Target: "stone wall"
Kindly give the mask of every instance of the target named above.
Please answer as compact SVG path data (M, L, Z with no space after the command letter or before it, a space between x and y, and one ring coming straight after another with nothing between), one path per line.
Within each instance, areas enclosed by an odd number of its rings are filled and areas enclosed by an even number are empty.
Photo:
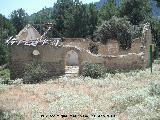
M38 45L35 47L31 46L19 45L12 45L10 46L11 50L11 60L10 65L11 75L11 79L19 78L23 77L25 64L28 64L32 62L36 62L42 64L48 71L48 76L58 75L65 74L66 56L67 52L72 50L76 52L78 55L79 71L81 72L83 67L83 63L86 62L101 64L105 66L107 70L111 70L110 71L118 69L121 70L127 70L143 68L147 67L149 64L149 45L151 44L152 40L151 32L149 24L146 24L143 30L143 34L141 38L139 38L135 39L130 50L124 51L119 50L118 43L114 41L109 42L108 44L103 46L104 45L99 44L99 54L96 55L91 53L88 49L89 45L89 41L84 41L84 39L69 39L69 38L64 41L62 46L54 46L47 44L49 45ZM38 50L40 54L40 55L36 56L32 55L34 50Z
M80 48L86 49L86 51L89 47L89 44L91 40L86 40L82 38L65 38L63 42L63 45L67 45L76 46Z
M100 43L97 44L96 42L97 46L98 44L98 53L102 55L121 55L131 53L139 53L140 51L140 46L142 46L141 39L141 37L139 38L134 39L130 49L128 50L121 50L119 47L119 45L117 41L115 40L111 40L106 44L105 45ZM91 42L91 40L87 40L80 38L65 38L63 44L63 45L67 45L76 46L80 48L82 48L86 50L88 50L89 46L89 45Z
M64 55L63 57L62 54L64 53L64 49L62 48L57 48L53 46L47 45L39 46L35 47L29 46L20 45L16 46L12 45L11 48L11 60L10 65L11 75L11 79L19 78L23 77L24 73L25 64L30 64L32 62L36 62L42 64L46 69L47 67L48 72L48 76L58 75L66 73L65 72L65 67L64 69L65 63ZM40 54L39 56L35 56L31 53L35 50L38 50Z
M100 44L99 47L99 52L98 50L99 54L104 55L118 55L119 53L119 46L117 41L116 40L113 40L109 41L106 45Z
M107 70L111 71L118 70L131 70L143 68L144 63L142 59L141 58L141 54L132 53L124 55L112 56L114 55L110 56L107 56L95 55L91 53L86 51L82 51L81 54L82 52L82 59L81 66L82 64L81 68L83 68L83 63L87 62L96 64L100 64L105 66Z

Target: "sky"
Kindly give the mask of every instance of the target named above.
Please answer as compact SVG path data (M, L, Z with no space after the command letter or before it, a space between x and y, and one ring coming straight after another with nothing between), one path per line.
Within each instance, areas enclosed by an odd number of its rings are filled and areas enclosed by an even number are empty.
M37 12L43 8L46 7L53 7L54 3L58 0L0 0L0 13L6 17L9 18L10 13L14 10L16 10L20 8L23 8L28 14L29 15L30 15ZM88 3L100 1L98 0L79 0L82 1L84 3Z

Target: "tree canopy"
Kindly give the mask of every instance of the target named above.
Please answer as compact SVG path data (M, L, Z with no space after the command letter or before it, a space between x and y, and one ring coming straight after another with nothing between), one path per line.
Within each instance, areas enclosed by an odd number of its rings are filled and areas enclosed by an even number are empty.
M98 28L98 29L95 34L96 34L97 38L98 36L99 38L103 43L107 43L109 39L119 40L118 41L119 43L121 48L124 49L129 49L131 46L132 34L132 30L133 30L132 26L129 21L125 18L122 18L112 17L110 20L103 22L101 26L99 27Z
M16 32L19 33L19 31L23 29L24 27L24 25L25 27L28 22L28 15L25 11L25 9L24 11L21 7L21 9L15 10L11 13L10 18L11 22L16 29Z
M157 1L158 6L160 6L160 0L154 0Z
M150 0L123 0L120 7L119 13L120 17L124 17L124 16L128 17L130 21L133 25L137 25L141 23L142 21L151 17L151 5Z
M7 54L7 49L4 44L4 40L13 35L18 34L19 31L24 28L24 26L28 23L32 24L40 33L41 35L45 32L47 28L46 23L52 23L53 29L52 28L49 34L49 37L55 37L55 32L63 37L69 37L73 38L82 37L84 38L89 37L96 41L100 41L105 44L109 39L116 39L120 43L120 47L124 49L129 49L131 45L132 39L140 36L143 24L150 21L151 25L153 38L153 42L160 48L160 22L152 17L151 4L150 0L121 0L121 4L117 6L115 3L115 0L109 0L99 9L97 9L94 3L84 4L78 0L58 0L52 7L48 8L44 8L38 12L33 14L30 16L21 8L12 12L10 16L10 20L6 19L5 17L0 14L0 52L0 63L5 63ZM160 0L155 0L159 7Z
M99 12L99 21L101 22L102 21L111 19L112 17L117 15L118 13L118 7L115 5L114 0L110 0L107 2L108 3L103 6L102 7Z
M1 13L0 16L0 65L1 65L7 62L8 60L8 50L5 44L5 40L9 38L11 36L15 35L15 31L16 33L15 29L8 19L6 19Z
M94 30L95 30L97 23L98 18L97 16L98 12L94 4L82 4L84 3L77 1L79 0L72 1L74 0L58 0L56 4L54 6L54 17L53 17L55 21L55 26L57 30L65 36L68 37L84 37L88 35L92 35Z

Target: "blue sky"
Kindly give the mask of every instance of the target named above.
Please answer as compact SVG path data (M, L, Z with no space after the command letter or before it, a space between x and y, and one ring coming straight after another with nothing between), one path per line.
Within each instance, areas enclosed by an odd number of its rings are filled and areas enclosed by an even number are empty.
M10 14L13 10L16 10L20 8L23 8L29 15L33 13L37 12L43 8L46 7L52 7L53 5L57 0L0 0L0 13L4 15L8 18ZM100 1L98 0L79 0L82 1L84 3L88 3Z

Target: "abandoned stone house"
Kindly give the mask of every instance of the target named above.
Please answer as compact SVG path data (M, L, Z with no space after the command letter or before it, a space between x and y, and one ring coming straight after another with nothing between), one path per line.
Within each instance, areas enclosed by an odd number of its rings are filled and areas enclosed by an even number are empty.
M79 73L82 70L84 62L88 62L92 63L101 64L105 66L107 70L125 69L129 69L129 70L133 69L146 68L149 64L149 46L151 43L152 39L150 26L147 22L144 27L141 37L134 40L129 50L120 50L117 42L113 40L107 43L106 45L98 44L98 54L94 54L90 52L89 47L91 41L80 38L63 38L63 42L61 38L47 38L46 35L47 31L41 36L35 28L30 25L28 25L22 30L19 33L15 38L10 38L7 42L10 48L11 52L10 70L11 74L11 79L22 78L24 74L24 69L25 65L34 62L42 63L48 71L49 76L65 74L65 65L75 65L79 66Z

